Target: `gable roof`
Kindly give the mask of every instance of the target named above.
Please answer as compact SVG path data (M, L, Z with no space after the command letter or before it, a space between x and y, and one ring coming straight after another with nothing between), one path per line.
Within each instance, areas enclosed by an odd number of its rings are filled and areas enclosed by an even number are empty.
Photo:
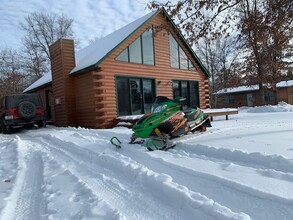
M75 58L76 66L71 70L70 74L72 75L87 71L93 68L95 68L106 58L120 45L125 41L142 26L155 16L162 12L164 13L165 17L169 20L181 39L183 43L192 55L206 76L210 77L208 70L204 66L191 48L186 41L180 31L175 24L164 8L162 8L156 11L153 11L138 19L123 27L104 37L99 39L95 42L84 48L75 53ZM52 78L51 73L48 73L51 75L46 74L30 86L23 91L28 92L51 82Z
M76 66L71 70L70 74L75 74L92 67L96 67L114 50L129 37L149 20L154 16L158 14L161 11L153 11L125 26L119 29L104 37L99 39L92 44L81 50L77 52L75 57L76 61Z

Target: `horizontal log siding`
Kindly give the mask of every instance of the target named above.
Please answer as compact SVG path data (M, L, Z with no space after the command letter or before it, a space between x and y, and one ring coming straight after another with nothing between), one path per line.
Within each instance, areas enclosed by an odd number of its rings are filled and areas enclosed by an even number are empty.
M288 94L288 104L289 104L293 105L293 87L292 86L287 88Z
M61 104L55 106L54 108L55 112L54 117L55 125L62 126L75 125L75 91L74 80L68 75L69 73L75 65L73 40L66 40L62 39L50 46L51 61L52 75L52 83L54 99L59 98L61 99Z
M278 88L277 90L277 94L278 102L283 101L289 104L293 104L293 87L291 86L292 87Z
M118 54L122 51L146 30L151 25L159 25L164 24L167 22L161 13L136 32L132 37L128 39L115 51L101 63L100 67L102 68L102 72L95 72L94 74L95 104L97 116L96 117L96 127L100 128L105 127L111 127L113 124L113 119L117 117L116 104L115 76L120 75L153 78L157 81L161 81L161 84L156 85L156 95L166 96L172 99L172 87L171 80L192 80L199 81L200 105L203 108L209 107L209 98L207 78L206 77L191 55L177 38L177 40L186 53L188 57L192 60L198 71L192 71L170 68L169 39L168 33L164 30L155 34L154 45L155 43L155 66L146 65L115 61Z
M75 91L76 95L76 124L80 126L89 127L95 127L95 105L94 92L94 88L93 75L89 73L90 74L84 74L74 77L74 80L77 82L76 85Z

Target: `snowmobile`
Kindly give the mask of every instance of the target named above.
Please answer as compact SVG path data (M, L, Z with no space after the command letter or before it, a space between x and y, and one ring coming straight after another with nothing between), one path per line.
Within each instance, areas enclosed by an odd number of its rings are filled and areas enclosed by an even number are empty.
M174 147L175 145L170 139L178 137L186 134L191 132L193 133L197 131L203 132L206 131L206 127L211 127L210 119L203 112L200 108L191 108L184 105L185 98L178 97L172 100L164 96L157 96L153 104L151 109L151 113L148 113L141 117L132 128L133 133L129 144L144 144L147 149L151 151L154 150L167 150ZM115 137L111 138L111 143L119 147L121 142ZM114 144L114 138L118 143Z

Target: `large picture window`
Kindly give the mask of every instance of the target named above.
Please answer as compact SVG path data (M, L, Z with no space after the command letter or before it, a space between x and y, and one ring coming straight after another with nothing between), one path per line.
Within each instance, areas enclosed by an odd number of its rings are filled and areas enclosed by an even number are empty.
M115 60L141 64L153 65L155 64L154 55L154 49L153 32L152 28L147 29L145 32L126 48L117 56Z
M172 68L184 69L193 70L195 71L196 69L194 65L180 46L176 40L170 32L169 37L170 55L170 63Z
M118 110L118 115L121 116L130 115L134 115L148 113L151 111L151 105L155 98L155 88L154 79L143 78L131 77L117 76L116 79L117 106Z
M186 98L186 102L185 104L191 107L198 107L200 106L199 99L199 83L196 81L184 81L174 80L172 81L173 93L173 97L175 98L179 96Z

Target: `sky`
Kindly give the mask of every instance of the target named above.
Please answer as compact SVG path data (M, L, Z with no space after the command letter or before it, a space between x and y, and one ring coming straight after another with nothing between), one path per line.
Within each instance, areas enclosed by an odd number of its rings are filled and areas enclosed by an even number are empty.
M145 147L138 144L129 144L132 132L129 128L118 127L111 129L94 129L67 127L56 127L49 125L45 128L15 129L11 135L0 134L0 220L42 220L63 219L74 220L78 219L95 220L130 220L134 219L187 220L191 219L206 220L291 220L293 215L293 106L281 102L277 106L245 107L238 109L239 114L230 115L227 121L224 116L215 116L211 126L203 133L188 134L171 140L177 145L167 151L148 151ZM110 140L115 135L122 143L120 149L110 144Z
M49 0L0 0L0 49L5 48L9 48L18 49L21 45L21 40L25 33L21 30L20 23L33 12L40 12L62 14L74 19L73 26L73 30L77 40L79 39L81 48L87 46L90 42L92 40L103 37L137 19L148 13L150 10L145 8L148 0Z

